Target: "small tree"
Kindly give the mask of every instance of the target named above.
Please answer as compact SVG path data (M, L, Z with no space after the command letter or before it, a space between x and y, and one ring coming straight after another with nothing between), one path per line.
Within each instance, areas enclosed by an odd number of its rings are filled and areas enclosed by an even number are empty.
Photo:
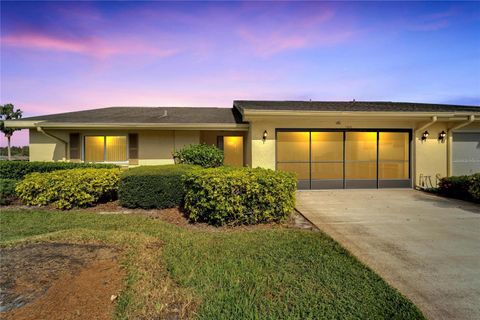
M7 148L8 152L8 160L11 160L11 138L15 130L16 131L21 129L19 129L9 128L5 127L4 122L5 120L9 120L20 119L22 116L22 111L19 109L15 110L15 108L13 104L6 104L2 106L0 106L0 131L4 133L5 137L7 138L8 144Z

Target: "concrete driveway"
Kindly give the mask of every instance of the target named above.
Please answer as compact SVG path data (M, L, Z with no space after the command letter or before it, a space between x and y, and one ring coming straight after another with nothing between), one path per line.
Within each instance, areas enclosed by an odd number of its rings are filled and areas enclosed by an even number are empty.
M344 246L360 260L369 266L410 299L431 319L480 319L480 206L461 201L446 199L414 190L323 190L321 191L298 191L297 196L297 209L309 220Z

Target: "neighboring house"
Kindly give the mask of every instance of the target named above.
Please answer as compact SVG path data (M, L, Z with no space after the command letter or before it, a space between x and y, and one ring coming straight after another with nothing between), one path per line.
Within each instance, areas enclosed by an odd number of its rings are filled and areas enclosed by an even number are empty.
M379 188L425 186L435 185L438 177L480 172L480 107L431 104L384 102L234 101L233 108L143 107L115 107L49 115L6 121L6 126L30 129L30 161L109 162L128 165L149 165L173 163L172 152L190 144L203 143L216 145L225 151L225 164L269 168L296 172L300 189L347 188Z

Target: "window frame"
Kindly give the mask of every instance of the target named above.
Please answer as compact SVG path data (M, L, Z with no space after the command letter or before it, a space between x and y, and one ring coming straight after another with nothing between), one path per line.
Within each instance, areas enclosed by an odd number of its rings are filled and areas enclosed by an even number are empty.
M128 164L129 162L129 145L128 132L127 134L121 133L123 134L114 134L116 135L108 134L86 134L82 135L82 151L81 158L82 162L89 163L94 163L117 164ZM124 161L106 161L107 150L106 145L106 144L107 139L105 138L109 136L112 137L125 137L126 141L126 160ZM87 161L85 160L86 138L87 137L103 137L104 141L103 151L104 155L103 157L103 161L99 162L95 162Z

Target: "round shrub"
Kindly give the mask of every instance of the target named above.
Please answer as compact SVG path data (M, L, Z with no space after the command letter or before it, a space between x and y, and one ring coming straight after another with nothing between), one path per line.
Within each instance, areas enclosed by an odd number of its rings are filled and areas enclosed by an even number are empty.
M184 165L181 164L177 165L143 166L131 169L123 173L121 177L119 191L119 201L122 206L130 208L142 208L146 209L155 208L170 208L180 206L183 200L184 194L182 181L182 177L185 173L199 167L188 165Z
M214 146L205 144L196 144L187 146L180 150L174 153L174 158L179 162L177 163L196 165L206 168L218 167L223 165L224 157L223 151Z
M184 206L185 211L190 220L204 222L214 225L258 224L264 222L277 222L287 219L293 211L295 203L296 179L294 174L259 168L229 168L223 167L193 171L185 175L184 180L185 195Z
M11 203L16 197L15 192L15 187L18 182L18 180L12 179L1 179L0 177L0 205L7 205Z
M17 185L15 189L18 197L26 204L36 206L52 205L57 208L62 209L70 209L74 207L84 207L91 206L100 201L108 201L116 198L121 169L96 169L89 168L85 169L79 169L61 170L45 173L33 173L29 174L21 181Z

